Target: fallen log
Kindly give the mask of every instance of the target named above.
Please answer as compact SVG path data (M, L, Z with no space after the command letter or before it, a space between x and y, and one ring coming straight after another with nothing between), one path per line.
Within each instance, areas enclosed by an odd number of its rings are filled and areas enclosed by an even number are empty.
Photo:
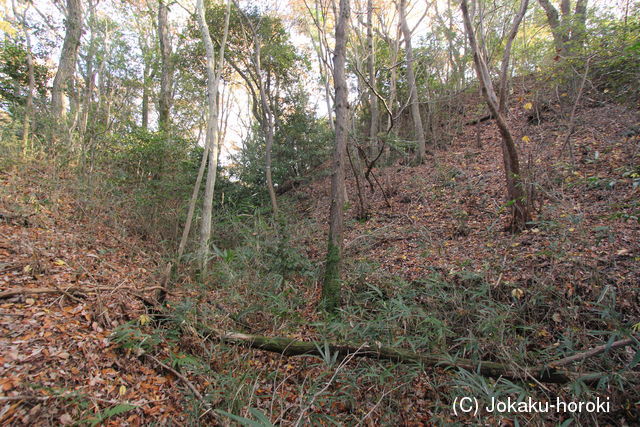
M297 356L302 355L323 357L323 353L328 350L333 356L337 353L339 357L364 357L404 363L414 363L432 367L459 368L478 373L484 376L495 378L503 378L522 381L533 380L546 383L564 384L579 379L589 383L594 383L607 373L591 372L581 373L560 369L552 364L517 369L502 363L456 358L450 356L421 353L379 345L360 345L327 343L314 341L304 341L283 337L270 337L217 330L216 328L200 327L200 332L208 339L216 339L223 343L235 345L277 353L289 356Z
M492 114L487 114L489 115L482 116L476 119L471 120L465 123L465 126L469 126L478 124L488 120L490 120L494 118Z
M94 289L90 289L78 287L71 287L67 288L23 288L13 289L1 292L0 293L0 299L5 299L20 295L48 294L66 293L71 294L84 294L97 291Z
M114 288L112 287L82 287L72 286L65 288L22 288L12 289L0 292L0 299L6 299L14 296L25 295L48 294L73 294L78 295L96 293L100 291L105 291L124 290L131 291L131 288L125 287ZM157 289L160 287L150 287L143 289L147 291ZM135 296L140 297L139 295L133 294Z

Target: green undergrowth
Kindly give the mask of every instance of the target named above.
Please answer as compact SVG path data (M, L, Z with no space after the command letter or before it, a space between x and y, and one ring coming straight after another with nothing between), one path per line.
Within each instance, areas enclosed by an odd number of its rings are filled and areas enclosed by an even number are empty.
M633 326L621 313L616 287L600 281L589 291L566 292L562 285L546 278L520 283L487 280L492 266L487 264L484 271L462 270L446 273L434 268L429 276L411 283L387 272L373 261L346 259L341 308L333 315L318 314L317 307L322 271L319 261L306 255L314 224L304 219L275 225L265 216L258 214L222 217L223 232L216 237L211 275L194 285L195 295L172 303L169 319L153 332L141 332L150 327L134 323L119 345L128 351L148 352L167 347L170 364L209 383L205 395L222 419L252 426L265 420L286 425L300 420L313 423L358 423L370 418L378 423L397 421L397 413L409 411L406 403L420 398L430 409L433 419L442 423L450 418L452 402L461 395L473 395L488 404L492 398L589 400L608 395L616 405L619 417L631 416L624 411L640 399L635 388L625 379L625 373L640 361L636 353L631 364L625 352L615 350L570 367L581 372L593 371L609 373L596 384L575 383L559 386L487 378L464 370L447 370L364 359L342 360L321 344L325 342L347 342L354 345L375 343L420 352L448 355L451 359L462 358L504 363L517 371L561 359L593 346L629 336ZM323 357L292 358L230 346L193 336L185 339L184 330L195 332L202 323L249 333L317 341ZM557 422L590 423L597 419L587 413L551 418ZM185 389L185 396L195 421L202 404ZM550 419L546 416L519 415L515 421L522 423ZM550 230L558 226L541 220L536 226Z

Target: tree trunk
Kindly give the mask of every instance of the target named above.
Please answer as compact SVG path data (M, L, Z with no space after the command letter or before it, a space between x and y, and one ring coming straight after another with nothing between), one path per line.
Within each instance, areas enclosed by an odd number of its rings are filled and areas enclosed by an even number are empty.
M26 57L28 70L28 90L25 113L22 138L23 142L23 154L26 154L29 144L30 123L33 112L33 93L35 89L35 81L33 59L31 51L31 45L30 36L25 25L24 31L27 47L27 53Z
M519 26L526 13L529 0L523 0L521 3L520 9L514 21L507 38L506 44L504 49L501 67L499 95L499 109L502 114L506 114L508 108L507 101L509 89L509 78L508 71L509 71L511 47L514 40L517 34Z
M146 130L148 129L149 117L149 105L150 91L149 86L150 82L149 71L150 67L146 60L145 61L143 72L143 87L141 113L141 127Z
M553 5L550 0L537 0L544 10L552 33L557 55L562 58L570 55L576 50L581 47L584 40L588 0L577 0L574 12L572 17L571 10L570 0L562 0L560 6L560 13Z
M318 43L316 43L312 35L310 35L311 42L317 55L320 69L319 68L320 75L324 85L325 99L328 120L331 130L335 131L335 124L333 118L333 101L332 97L330 76L331 72L328 59L328 53L329 48L326 44L326 28L324 27L327 21L324 15L324 9L320 8L320 2L317 0L314 2L315 6L315 14L318 18L314 18L314 23L318 32ZM314 16L314 14L305 1L305 5L311 16ZM321 26L319 20L323 21Z
M396 64L398 59L400 43L401 33L402 32L400 23L397 25L396 36L392 43L391 56L391 64L392 66L390 74L390 90L387 119L387 133L392 129L394 120L394 115L396 112L397 82L397 68ZM390 161L390 144L386 143L384 147L384 162L387 166Z
M562 33L561 29L560 18L558 12L549 0L538 0L540 4L544 10L547 17L547 21L551 29L552 35L554 40L554 44L556 51L557 55L563 56L565 47L566 39Z
M322 305L327 311L332 312L336 310L340 302L341 273L343 245L343 221L345 174L344 166L347 140L348 136L348 90L345 73L346 53L346 44L349 30L348 25L350 13L350 0L340 0L339 14L335 32L334 72L336 123L335 140L333 159L333 173L331 183L331 199L327 256L322 293Z
M573 19L573 27L571 32L570 41L572 49L578 49L582 47L584 42L584 38L586 34L587 1L588 0L577 0L574 12Z
M358 203L356 218L359 220L365 220L369 218L369 200L364 195L365 170L367 166L363 164L365 160L360 154L355 144L347 144L346 154L354 176L356 187L356 192ZM342 203L346 203L346 195L345 199Z
M52 112L55 119L59 121L63 120L65 116L64 92L73 76L75 69L82 31L82 7L81 0L67 0L66 27L65 36L60 56L59 66L54 79L52 87Z
M413 65L414 60L411 43L411 33L406 18L406 0L400 0L400 7L399 16L402 30L405 41L406 69L407 79L407 83L409 87L409 99L414 126L415 136L417 139L417 144L416 163L421 164L424 160L426 149L425 135L419 107L417 89Z
M213 199L219 153L217 141L218 123L218 90L224 58L224 51L228 31L229 15L229 2L226 15L224 35L220 47L220 56L217 71L216 66L215 50L206 20L203 0L197 0L197 18L206 52L207 62L208 110L207 127L205 143L205 153L208 149L208 166L203 203L203 209L200 234L200 266L202 273L206 276L209 251L209 243L211 235Z
M378 132L378 99L374 91L376 87L375 54L375 46L373 38L373 24L372 20L373 14L373 0L368 0L367 7L367 42L368 58L367 62L369 83L370 88L369 93L370 115L369 137L370 149L370 158L373 159L378 155L378 140L377 136Z
M28 76L28 90L23 124L22 135L23 155L27 154L29 142L30 124L33 111L33 95L35 88L35 78L32 51L31 40L26 21L26 10L20 15L17 11L15 0L12 0L12 6L14 14L20 21L26 44L26 57ZM27 8L30 6L27 2Z
M266 89L261 66L261 39L258 31L252 22L241 10L236 0L234 0L235 5L240 11L245 19L251 33L253 46L253 55L252 60L255 71L254 73L245 73L241 72L238 66L231 62L232 67L237 71L246 83L249 89L253 103L251 108L255 117L259 123L265 143L265 176L274 218L278 216L278 205L272 177L272 152L275 130L275 120L274 112L269 100L274 101L270 84L271 74L267 71L266 80Z
M149 126L149 118L150 108L153 86L153 79L157 69L154 52L156 51L156 46L154 42L157 38L147 31L147 25L149 25L144 18L147 14L140 12L136 27L138 28L138 43L142 58L143 65L142 80L141 120L141 127L146 131Z
M168 13L169 8L166 0L160 0L158 11L158 36L161 58L161 83L159 99L158 124L160 130L164 131L168 130L170 123L170 112L172 101L173 73L172 58L171 60L172 49L169 36Z
M185 224L179 245L176 263L180 263L185 249L190 232L194 213L200 187L206 166L209 154L209 146L205 142L205 147L203 153L196 180L189 203L187 215L185 222Z
M95 33L91 25L95 25L94 18L94 7L90 1L88 5L90 14L89 21L90 36L85 59L86 67L86 72L84 78L84 90L79 128L79 132L82 143L82 162L84 165L84 156L86 145L86 134L88 125L88 121L92 100L93 93L95 86L95 73L94 69L95 51Z
M274 115L268 101L264 83L260 78L262 76L261 59L260 39L257 32L252 28L253 32L254 50L254 65L256 69L256 75L258 76L257 83L260 99L262 114L262 118L261 123L266 146L265 149L265 173L268 191L274 217L278 217L278 206L272 178L272 151L274 136Z
M468 11L467 0L461 0L461 6L465 28L473 55L474 63L482 91L490 111L495 118L500 133L502 137L502 147L504 167L506 178L509 202L512 214L510 229L515 232L522 230L530 219L530 215L522 186L518 156L514 140L504 116L500 110L500 104L494 89L486 62L482 53L482 49L478 44ZM513 24L516 28L523 16L518 15L515 19ZM522 7L520 12L524 14L526 7ZM501 87L506 88L505 84L501 81Z

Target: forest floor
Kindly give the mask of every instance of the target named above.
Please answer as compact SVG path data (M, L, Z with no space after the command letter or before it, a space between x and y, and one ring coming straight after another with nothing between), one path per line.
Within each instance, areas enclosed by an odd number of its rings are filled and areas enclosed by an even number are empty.
M640 145L640 114L613 104L596 104L578 109L575 132L571 138L573 163L564 142L568 121L548 111L539 125L528 123L524 101L512 107L510 119L522 150L523 168L535 171L532 181L538 201L531 227L518 235L503 231L508 215L498 131L491 120L480 124L482 148L475 146L477 126L463 126L452 142L418 167L395 165L376 172L388 194L365 192L371 219L357 220L355 179L348 178L350 205L346 217L344 310L338 319L327 321L317 312L321 266L325 249L329 180L328 176L287 194L296 220L284 254L290 262L309 261L309 275L286 269L279 275L266 275L259 288L243 264L236 272L230 265L243 257L239 247L224 252L213 277L242 285L201 287L184 276L169 298L181 325L200 315L215 327L296 338L343 340L355 343L376 342L421 351L518 364L552 361L622 336L640 322L640 202L638 184ZM9 169L0 173L0 424L44 425L99 424L127 425L247 422L228 414L284 424L296 422L424 425L479 421L469 416L456 418L450 404L461 393L507 396L526 392L538 399L611 397L613 408L609 414L572 414L581 422L631 426L640 416L640 396L634 386L612 380L593 392L573 387L488 380L471 373L439 368L419 368L375 360L295 357L234 348L186 334L169 338L154 331L143 302L153 298L164 263L153 245L132 235L109 219L109 212L86 211L47 171ZM576 370L621 371L637 357L632 348L621 348L572 367ZM482 423L541 422L535 415L485 414ZM196 411L201 403L188 389L193 385L220 411ZM542 421L561 422L571 414L546 414ZM57 180L71 179L57 172Z

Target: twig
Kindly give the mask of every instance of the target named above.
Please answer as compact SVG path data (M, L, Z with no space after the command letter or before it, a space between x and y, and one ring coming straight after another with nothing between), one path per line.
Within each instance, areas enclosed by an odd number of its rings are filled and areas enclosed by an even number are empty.
M0 402L27 401L46 401L54 399L61 399L73 397L77 397L79 395L76 393L67 393L69 394L64 394L48 396L19 395L11 396L0 396ZM123 402L118 400L106 399L88 396L89 399L101 402L112 404L122 404ZM158 399L156 400L150 400L141 405L134 405L137 406L142 406L151 403L160 402L168 399Z
M78 303L80 303L82 302L80 298L74 296L70 293L65 290L58 287L54 285L56 289L57 289L67 297L72 300ZM99 295L98 293L97 295Z
M65 289L57 288L27 288L13 289L1 292L0 293L0 299L4 299L19 295L40 294L54 294L61 293L67 295L71 293L81 294L84 293L94 292L94 290L85 288L77 287L70 287Z
M303 408L298 419L295 424L297 426L302 425L304 418L305 413L312 407L316 399L323 393L327 390L334 381L339 373L357 354L360 350L360 349L366 345L364 343L360 348L351 353L344 358L338 366L334 372L332 376L322 389L313 395L307 406Z
M364 217L368 216L367 208L365 207L364 200L362 196L362 191L361 187L358 173L352 159L349 148L346 152L349 162L353 172L356 183L357 193L358 198L359 202L359 216ZM365 161L366 163L366 158Z
M392 207L384 189L379 181L371 169L371 175L374 180L378 185L382 193L385 200L385 202L388 208L390 208Z
M54 294L61 293L66 295L69 294L81 294L96 293L100 291L109 291L114 289L110 287L93 287L95 288L77 287L73 286L66 288L20 288L7 290L0 292L0 299L5 299L20 295L43 294ZM152 290L160 287L152 287L145 290ZM132 290L132 288L124 287L120 289ZM133 295L140 297L140 296L132 292Z
M362 425L364 424L364 420L368 418L376 409L380 404L386 396L399 389L409 384L408 382L406 383L400 384L400 385L387 391L383 392L383 393L380 398L377 402L369 411L358 423L358 425Z
M222 306L219 304L214 304L215 307L220 311L224 313L232 320L239 325L252 332L262 332L266 330L267 329L260 329L258 330L252 326L246 323L239 319L238 315L236 315L232 313L227 310Z
M575 129L575 117L578 105L582 96L586 80L588 75L590 63L592 57L589 57L586 62L585 70L578 93L574 104L572 110L568 127L568 130L564 142L562 146L561 151L563 151L568 144L569 150L572 165L575 165L575 160L573 152L573 147L571 143L570 144L570 139Z
M625 347L637 342L637 339L633 338L626 338L628 339L619 340L614 342L610 344L606 344L598 346L584 352L573 355L559 360L551 363L550 362L550 366L555 367L560 367L568 365L574 362L586 359L595 356L604 352L610 350L621 347Z
M212 409L210 403L205 400L203 396L191 382L183 375L173 368L167 365L155 357L149 354L145 355L153 361L159 365L164 369L172 373L186 385L192 392L202 403L207 410L208 411Z
M97 293L96 296L97 302L99 307L98 308L100 311L99 316L103 316L103 320L105 320L104 326L112 325L112 321L105 306L99 293ZM95 284L98 284L98 282L91 272L86 269L82 264L77 262L81 269L85 271L85 273L91 277Z

